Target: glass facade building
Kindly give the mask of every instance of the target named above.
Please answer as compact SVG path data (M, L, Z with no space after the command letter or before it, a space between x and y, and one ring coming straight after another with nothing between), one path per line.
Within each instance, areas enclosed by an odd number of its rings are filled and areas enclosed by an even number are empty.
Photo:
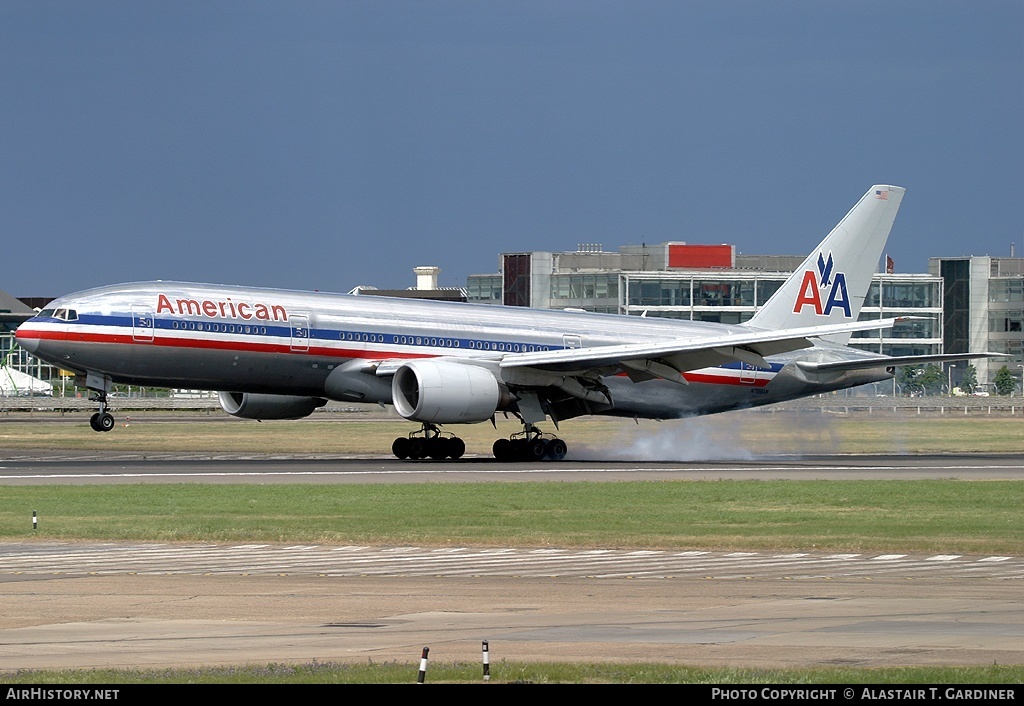
M952 258L930 258L929 272L940 276L943 282L944 304L945 350L949 352L979 352L984 351L1005 354L1006 358L974 361L979 382L992 384L996 371L1005 365L1019 380L1024 372L1024 271L1024 258L999 258L982 256ZM954 383L959 376L954 368L953 377Z
M748 321L804 260L798 256L732 256L729 267L687 267L672 242L655 246L624 246L618 253L589 251L576 253L516 253L501 255L504 274L474 275L468 279L469 301L560 309L569 309L736 324ZM944 349L943 278L935 274L879 274L875 275L859 317L863 320L908 316L916 317L886 331L858 332L850 341L853 346L888 355L940 354ZM504 292L514 292L514 301L501 299L496 281L504 281Z

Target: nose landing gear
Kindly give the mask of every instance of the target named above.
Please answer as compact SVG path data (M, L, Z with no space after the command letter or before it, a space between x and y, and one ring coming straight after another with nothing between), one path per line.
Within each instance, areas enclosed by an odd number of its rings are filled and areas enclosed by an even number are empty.
M85 376L84 382L86 387L97 394L89 399L99 403L99 410L90 419L90 425L93 430L99 432L109 432L115 427L114 417L107 410L107 394L112 388L112 379L106 375L89 372Z
M91 416L90 421L90 425L93 430L99 432L107 432L112 430L116 424L114 418L110 413L106 411L107 405L107 397L106 392L101 390L96 397L90 399L93 401L98 401L100 406L99 411Z

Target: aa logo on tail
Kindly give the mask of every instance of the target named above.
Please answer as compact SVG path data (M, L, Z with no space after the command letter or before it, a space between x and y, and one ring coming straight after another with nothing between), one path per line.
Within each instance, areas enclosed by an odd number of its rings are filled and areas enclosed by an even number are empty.
M846 318L852 318L845 273L834 271L834 260L830 251L827 261L820 252L817 259L817 272L810 270L805 271L800 286L793 312L799 314L805 306L811 306L816 314L827 316L837 307L843 310ZM823 306L822 301L824 291L828 292Z

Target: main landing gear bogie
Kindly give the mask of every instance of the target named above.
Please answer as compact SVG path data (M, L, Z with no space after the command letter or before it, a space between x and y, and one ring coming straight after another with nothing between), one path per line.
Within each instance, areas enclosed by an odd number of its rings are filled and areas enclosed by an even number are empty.
M567 444L562 439L545 434L532 425L526 425L524 431L512 434L510 438L497 439L492 446L492 451L496 460L504 462L541 461L546 460L561 461L567 456ZM395 457L401 460L409 459L414 460L429 458L436 460L450 459L455 460L462 457L466 448L462 439L450 433L441 431L436 425L424 423L421 429L411 433L406 437L397 437L392 444L392 451Z
M546 438L540 430L530 425L522 432L514 434L509 439L499 439L493 443L492 451L495 458L500 461L535 461L550 460L561 461L567 454L567 444L562 440L556 437Z
M448 432L441 432L434 424L423 424L423 428L419 431L410 433L408 437L397 437L392 444L392 452L399 459L422 459L428 457L435 460L442 460L448 458L455 460L461 458L465 451L465 444L462 439Z

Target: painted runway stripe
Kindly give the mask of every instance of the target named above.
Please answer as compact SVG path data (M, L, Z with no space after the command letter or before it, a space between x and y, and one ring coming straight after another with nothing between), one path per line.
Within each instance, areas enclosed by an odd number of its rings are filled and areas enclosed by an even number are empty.
M443 548L298 545L288 546L254 544L242 545L111 544L79 545L36 543L11 543L0 545L0 573L50 575L143 574L235 575L410 576L516 576L531 577L660 578L694 576L723 579L754 577L793 579L814 577L875 578L881 577L912 578L964 576L1007 579L1024 577L1024 557L1005 556L917 555L833 553L827 554L648 550L591 550L457 547Z

